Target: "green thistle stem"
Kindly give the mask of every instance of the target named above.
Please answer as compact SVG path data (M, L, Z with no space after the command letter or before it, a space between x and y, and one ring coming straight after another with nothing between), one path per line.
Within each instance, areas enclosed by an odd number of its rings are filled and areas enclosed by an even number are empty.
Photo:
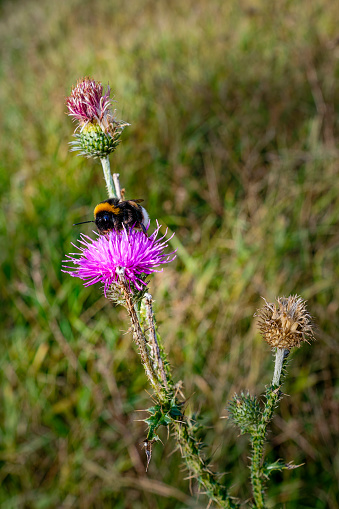
M119 280L126 304L127 310L131 320L133 332L133 337L138 347L142 362L147 376L160 401L164 401L164 397L162 393L162 387L155 372L149 353L146 339L140 325L137 312L136 313L135 307L129 292L124 275L124 269L117 269Z
M265 396L266 400L260 422L256 427L256 431L251 434L251 443L252 449L251 464L250 468L251 472L251 477L252 489L255 502L255 507L258 509L265 509L264 492L265 482L266 480L263 471L264 445L267 431L267 427L273 416L274 411L281 395L279 388L271 384L266 390Z
M239 507L238 503L232 500L228 493L227 488L223 486L217 481L216 474L209 469L208 465L202 456L199 447L197 439L195 438L193 430L187 421L174 423L174 434L180 448L181 454L191 474L197 481L208 497L216 503L220 507L230 509L235 509Z
M113 179L116 195L119 200L123 199L122 198L120 182L119 178L120 174L118 173L113 173Z
M146 317L148 324L148 331L149 341L152 347L152 354L156 372L158 372L163 384L167 391L169 388L166 373L164 368L164 364L162 359L158 341L156 332L155 323L152 305L152 295L146 292L143 302L145 303L146 313Z
M266 439L267 427L273 416L273 414L281 395L280 386L280 382L282 370L288 356L289 350L277 348L275 358L275 365L272 383L266 390L265 396L266 400L259 424L256 426L255 430L251 435L252 456L251 457L251 477L252 489L256 508L261 509L265 509L264 490L266 479L263 472L264 444Z
M262 465L263 449L265 438L266 432L266 428L263 426L258 435L252 435L251 438L252 453L250 470L251 468L251 477L252 489L255 502L255 507L258 509L265 509L264 494L264 488L262 476Z
M201 445L195 434L195 429L190 420L180 413L177 417L171 417L175 438L179 446L182 458L185 462L190 475L196 479L203 492L220 507L230 509L236 509L240 505L233 501L229 495L227 488L218 482L216 473L212 472L204 458L201 451ZM157 330L152 304L152 296L146 293L142 301L140 311L138 315L143 327L144 331L148 331L149 340L149 344L153 345L153 368L158 375L158 379L162 384L163 389L161 393L163 401L159 398L159 402L163 409L176 407L181 409L182 405L177 399L176 394L180 393L183 399L184 397L181 391L181 383L175 385L173 379L171 371L163 347L161 338ZM154 426L149 428L148 442L153 439L158 427L158 423Z
M109 157L107 156L100 159L103 169L103 171L106 183L107 190L109 198L117 198L117 195L115 191L115 188L113 180L110 169L110 166Z

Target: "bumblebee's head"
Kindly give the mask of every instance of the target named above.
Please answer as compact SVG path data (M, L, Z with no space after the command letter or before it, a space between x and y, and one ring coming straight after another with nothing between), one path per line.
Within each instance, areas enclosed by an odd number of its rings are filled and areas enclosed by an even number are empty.
M110 212L99 212L95 217L95 221L94 221L100 233L105 233L113 229L114 229L114 217L112 213Z
M115 224L117 216L121 213L119 207L115 206L118 202L118 200L112 199L107 201L102 202L97 205L94 210L94 216L95 220L94 221L97 227L100 234L106 233L111 230L115 229Z

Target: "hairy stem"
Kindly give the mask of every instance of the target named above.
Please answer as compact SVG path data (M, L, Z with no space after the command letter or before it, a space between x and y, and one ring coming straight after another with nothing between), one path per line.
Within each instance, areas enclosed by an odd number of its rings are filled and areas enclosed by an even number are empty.
M251 464L250 468L251 472L251 481L253 494L255 502L255 507L258 509L265 509L264 491L266 478L263 473L264 447L265 439L266 439L267 427L273 416L274 411L281 395L279 388L272 385L266 389L265 399L266 399L260 422L257 426L255 431L251 436L251 443L252 449Z
M229 496L227 488L219 483L217 479L217 475L211 471L208 465L202 456L199 446L199 443L195 437L194 431L188 420L181 423L179 422L174 423L174 434L179 446L182 457L186 463L192 478L196 478L200 486L209 498L215 502L220 507L230 509L236 509L240 505Z
M122 198L121 188L120 184L119 175L120 177L119 173L113 173L113 180L115 188L116 196L120 201Z
M266 430L263 426L263 429L257 434L251 436L251 444L252 448L251 465L250 467L251 471L251 481L253 494L255 502L255 507L258 509L265 509L264 494L264 486L262 474L263 474L262 469L263 449L266 432Z
M275 360L275 365L274 374L272 382L272 385L277 386L275 387L279 386L280 382L281 375L284 362L289 354L289 350L287 350L282 348L278 348L276 349Z
M251 444L252 448L251 463L251 481L253 494L256 508L261 509L265 508L264 493L266 478L263 471L264 455L264 447L267 431L267 427L273 416L273 414L281 395L280 386L280 382L282 370L288 356L289 350L277 348L275 356L275 365L272 383L266 390L265 396L266 400L259 424L256 426L256 430L251 435Z
M202 454L202 445L196 437L196 430L194 424L179 411L176 415L172 414L172 424L174 432L174 436L178 444L182 457L185 462L191 478L195 478L206 495L220 507L233 509L240 506L230 498L227 488L217 481L217 474L212 472ZM175 407L180 410L184 404L177 399L178 393L184 401L181 382L175 385L169 368L165 353L162 346L160 337L157 333L155 320L152 305L152 296L146 293L143 299L140 313L135 315L136 320L140 317L144 330L148 332L149 343L152 348L153 365L163 388L161 395L163 399L158 398L161 406L158 413L160 418L165 408L172 409ZM155 423L150 429L148 436L144 443L148 464L150 459L152 444L159 424ZM133 325L134 329L138 328Z
M101 158L100 159L103 169L104 176L106 184L108 194L109 198L116 198L117 196L116 191L115 193L115 188L113 180L110 169L110 164L108 156L107 157Z
M133 331L133 337L138 347L142 362L148 378L153 388L162 402L163 397L160 384L154 369L149 353L146 339L140 326L139 320L124 275L124 269L120 267L117 271L121 288L124 295L128 313L131 320Z
M152 306L152 295L146 293L144 297L145 304L146 308L146 317L148 324L148 334L152 350L153 357L155 361L155 366L156 370L160 373L160 376L165 387L168 391L168 383L160 351L155 328L154 318Z

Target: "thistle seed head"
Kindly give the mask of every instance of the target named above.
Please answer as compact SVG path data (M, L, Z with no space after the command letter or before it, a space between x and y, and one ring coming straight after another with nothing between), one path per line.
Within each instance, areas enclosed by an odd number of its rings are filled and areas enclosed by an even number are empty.
M258 318L258 326L264 340L273 347L290 350L294 346L301 346L302 342L308 342L315 339L314 334L314 326L312 318L306 308L306 302L299 295L277 298L277 304L273 303L268 303L264 298L266 305L255 313Z

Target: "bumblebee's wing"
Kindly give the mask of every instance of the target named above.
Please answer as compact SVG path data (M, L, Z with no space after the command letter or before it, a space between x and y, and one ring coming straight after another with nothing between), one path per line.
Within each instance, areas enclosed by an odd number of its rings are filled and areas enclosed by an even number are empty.
M144 201L144 199L143 199L132 199L127 201L132 202L139 204L137 203L140 203Z
M129 206L133 207L137 209L140 209L140 206L137 204L144 201L143 199L137 199L135 200L128 200L122 203L121 205L125 204L125 208L127 205L127 207Z

